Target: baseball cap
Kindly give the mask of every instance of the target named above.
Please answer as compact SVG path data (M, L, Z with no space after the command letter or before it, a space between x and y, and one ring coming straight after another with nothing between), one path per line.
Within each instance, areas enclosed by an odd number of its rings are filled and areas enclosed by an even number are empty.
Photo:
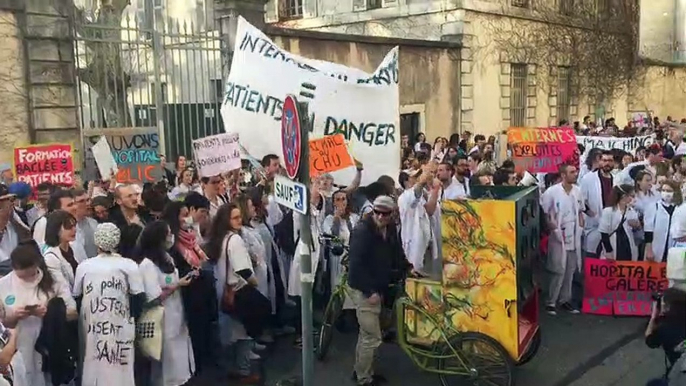
M10 184L8 189L9 193L14 195L20 199L25 199L31 196L32 192L31 186L25 182L20 181Z
M390 197L385 195L381 195L376 198L373 203L373 206L375 210L381 210L390 211L394 210L396 206L394 200Z

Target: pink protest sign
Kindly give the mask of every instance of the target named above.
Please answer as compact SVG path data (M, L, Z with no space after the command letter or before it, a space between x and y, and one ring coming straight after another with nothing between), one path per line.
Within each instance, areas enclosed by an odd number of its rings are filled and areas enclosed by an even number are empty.
M652 304L652 294L664 291L668 285L666 277L666 263L612 261L588 258L584 262L585 266L584 293L582 312L590 314L634 316L643 316L650 315Z
M572 128L532 128L512 127L507 130L508 143L512 151L512 158L518 170L525 170L531 173L539 173L557 172L560 165L564 163L579 166L579 155L575 133Z

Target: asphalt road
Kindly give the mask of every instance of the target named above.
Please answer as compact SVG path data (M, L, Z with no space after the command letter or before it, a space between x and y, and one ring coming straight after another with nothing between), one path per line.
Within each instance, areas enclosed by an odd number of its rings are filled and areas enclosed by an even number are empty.
M516 369L516 383L520 386L603 386L611 384L641 386L649 379L660 374L661 357L658 353L647 350L642 343L642 333L647 321L643 318L620 318L585 315L570 315L560 313L557 317L542 316L543 341L538 355L529 363ZM315 386L352 386L350 377L354 360L355 333L344 334L338 333L334 338L334 342L326 361L315 363ZM419 371L399 347L392 344L384 344L380 349L376 371L386 376L392 386L441 385L437 376ZM301 351L293 347L291 338L282 338L263 354L263 359L255 365L264 376L264 386L275 386L281 380L298 378L301 373ZM214 374L196 385L203 386L233 384L220 374ZM627 367L635 363L630 381L626 379Z

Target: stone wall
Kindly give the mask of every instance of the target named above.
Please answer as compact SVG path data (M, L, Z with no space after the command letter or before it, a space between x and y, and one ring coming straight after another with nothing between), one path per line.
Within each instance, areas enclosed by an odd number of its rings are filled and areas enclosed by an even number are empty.
M71 29L71 0L0 0L0 80L0 118L0 162L11 162L13 147L34 143L71 143L78 154L81 144L77 110L73 37ZM80 164L77 155L76 164Z

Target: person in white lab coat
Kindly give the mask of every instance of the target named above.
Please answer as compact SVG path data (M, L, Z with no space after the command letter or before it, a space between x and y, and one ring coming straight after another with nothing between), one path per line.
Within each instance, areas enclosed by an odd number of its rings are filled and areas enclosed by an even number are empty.
M648 208L654 205L660 200L660 195L654 192L652 188L653 177L648 171L642 170L634 176L635 184L636 198L633 206L637 213L641 222L645 227L645 217ZM644 258L645 246L645 233L643 228L634 230L634 237L637 247L638 245L639 259L641 262Z
M585 256L597 257L597 252L601 239L599 230L600 216L603 209L610 205L610 201L613 184L613 178L611 172L614 167L614 159L611 151L606 150L602 152L598 170L589 173L585 175L580 184L581 193L583 198L584 206L581 211L585 213L584 220L584 244L582 247Z
M199 271L191 271L184 277L180 279L172 258L167 251L174 246L174 237L167 223L163 221L155 221L146 226L139 237L140 259L139 268L146 296L146 303L159 302L164 308L162 357L160 362L152 362L151 383L156 386L181 386L187 383L195 371L195 364L191 341L186 321L180 289L190 284L193 279L199 275Z
M656 165L663 161L663 151L661 146L657 144L653 144L646 149L646 160L635 162L628 165L618 174L614 182L615 185L626 184L630 184L632 180L630 174L633 168L638 166L645 165L645 167L654 177L656 174Z
M98 255L79 264L75 276L73 294L76 299L81 298L82 307L80 315L81 343L81 356L83 361L81 385L102 385L135 386L134 370L135 352L134 344L135 334L135 319L141 314L145 297L143 285L138 266L133 260L123 257L116 252L120 242L121 230L112 223L102 223L97 226L94 235L94 241L98 249ZM111 299L112 305L117 304L122 307L92 307L88 305L97 303L104 297ZM115 357L102 356L102 347L116 348L120 354ZM109 328L88 328L92 326L100 326ZM111 333L114 329L118 331L116 335Z
M636 261L638 258L638 251L633 236L633 230L641 227L637 212L632 207L635 195L634 186L625 184L613 187L612 202L612 206L605 208L602 213L600 221L599 230L601 234L601 245L599 251L598 256L609 260L630 261Z
M39 248L36 242L32 240L20 244L11 254L10 258L12 265L13 271L0 279L0 313L4 325L9 328L15 328L17 333L17 346L22 358L26 372L27 386L45 386L51 384L50 374L43 372L43 357L35 350L35 345L42 328L43 318L46 314L48 302L54 298L59 297L65 302L67 313L67 320L77 320L76 304L68 287L61 280L55 280L45 265Z
M547 222L551 233L548 243L548 250L547 269L551 275L548 288L548 297L546 303L546 312L551 315L555 315L558 304L562 309L575 314L580 312L571 304L572 298L572 285L574 273L581 265L581 238L583 202L580 190L575 184L578 177L578 169L572 165L561 165L559 169L562 181L546 190L541 200L543 210L547 217Z
M676 207L680 206L683 201L680 186L673 181L669 180L663 182L658 188L660 192L661 200L647 207L644 223L645 238L646 242L645 259L649 261L653 261L662 262L666 260L669 248L675 245L671 232L671 227Z
M82 244L75 240L77 231L77 222L74 216L65 211L59 210L49 214L47 218L45 244L42 249L46 264L53 276L57 280L63 280L69 287L70 291L73 289L75 273L78 265L87 258L85 250Z

